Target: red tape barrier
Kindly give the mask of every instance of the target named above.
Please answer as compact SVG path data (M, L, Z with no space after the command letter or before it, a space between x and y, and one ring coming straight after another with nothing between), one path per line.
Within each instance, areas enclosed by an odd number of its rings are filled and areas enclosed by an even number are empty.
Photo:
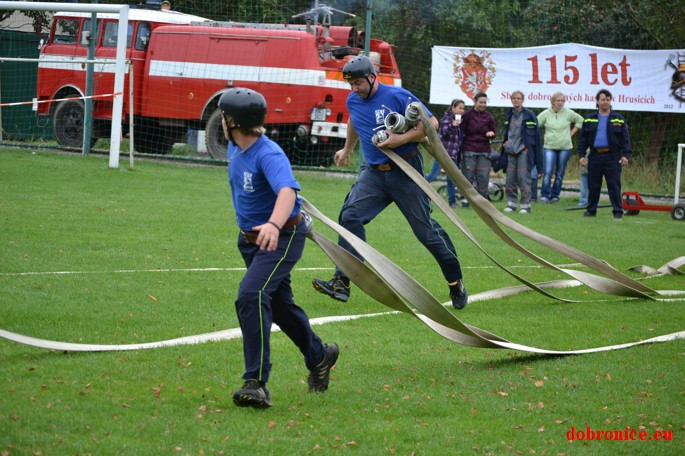
M38 100L24 102L4 103L0 103L0 107L5 107L23 105L56 102L65 101L86 99L105 98L110 97L119 96L123 94L121 91L116 93L108 94L77 97L63 98L59 99L45 100L38 101Z

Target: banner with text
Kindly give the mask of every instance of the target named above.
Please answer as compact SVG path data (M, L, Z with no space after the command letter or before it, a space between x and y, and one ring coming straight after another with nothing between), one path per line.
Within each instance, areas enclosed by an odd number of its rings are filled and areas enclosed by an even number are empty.
M511 107L510 96L513 91L520 90L527 96L524 105L530 108L549 108L551 95L559 91L567 96L566 106L572 109L594 109L596 92L604 87L613 93L613 108L617 110L685 113L685 50L626 50L602 48L570 43L541 47L501 49L465 48L435 46L432 50L432 69L430 95L430 104L449 105L454 98L464 99L467 105L472 105L474 96L479 92L487 93L489 106Z

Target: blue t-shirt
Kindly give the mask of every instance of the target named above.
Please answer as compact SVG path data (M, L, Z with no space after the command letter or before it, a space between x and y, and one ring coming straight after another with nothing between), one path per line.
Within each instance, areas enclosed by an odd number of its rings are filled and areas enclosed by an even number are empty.
M363 152L367 162L372 165L379 165L390 161L386 154L376 147L372 141L372 137L377 131L385 129L384 124L385 117L391 112L396 112L404 116L406 108L410 103L419 101L415 96L405 89L398 87L378 83L378 90L367 100L363 100L353 92L348 95L347 106L353 126L359 136ZM418 142L410 142L392 150L401 156L414 150L418 147ZM429 110L422 104L428 117L432 116Z
M256 226L266 223L271 217L278 193L282 188L289 187L299 192L300 186L294 176L288 159L280 147L267 137L262 135L248 149L244 151L231 141L228 146L228 175L238 226L243 230L251 230ZM298 195L291 217L299 213L301 206L301 197Z
M602 115L598 113L598 122L597 131L594 142L593 146L595 149L602 148L607 148L609 145L607 134L607 125L610 114Z

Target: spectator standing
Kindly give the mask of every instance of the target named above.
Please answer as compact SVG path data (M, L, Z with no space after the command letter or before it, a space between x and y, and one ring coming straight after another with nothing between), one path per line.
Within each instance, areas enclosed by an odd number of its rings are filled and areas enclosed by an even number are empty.
M491 166L490 155L490 139L494 138L496 134L495 120L491 113L487 111L487 95L482 92L475 95L473 108L466 112L462 118L462 124L464 136L463 145L463 174L469 182L475 182L476 189L480 195L487 199L489 178Z
M301 211L300 186L294 177L288 160L281 148L264 135L263 124L267 110L266 100L260 93L244 88L234 88L225 92L218 102L223 115L222 124L228 144L229 168L228 172L233 204L240 232L237 246L247 268L239 287L235 305L243 338L243 348L245 363L244 386L233 394L234 405L262 408L271 406L271 397L266 385L271 371L270 334L272 323L277 324L299 349L309 370L308 383L310 392L325 392L329 386L330 371L336 362L339 353L337 344L325 345L313 331L304 310L295 304L291 287L290 273L302 254L311 219Z
M542 141L537 117L530 109L522 107L525 97L523 92L516 90L511 95L513 108L507 111L503 135L503 150L508 156L506 183L506 191L507 205L503 212L516 212L520 193L520 214L529 214L531 210L531 185L532 177L531 172L534 167L542 168Z
M456 165L461 169L461 160L463 140L463 131L461 127L462 117L465 111L465 104L463 100L456 99L451 102L450 109L445 111L440 123L439 137L447 153ZM446 184L447 188L448 202L451 208L457 208L456 191L456 186L448 176Z
M383 126L385 117L392 112L405 113L408 105L419 100L406 89L381 83L377 80L375 67L367 56L357 56L346 63L343 69L343 78L350 83L352 91L346 100L350 116L344 148L335 153L334 162L338 166L347 164L356 144L360 141L366 164L347 196L339 214L339 223L362 240L366 240L365 225L370 222L390 204L394 202L408 222L417 238L436 259L448 284L453 307L461 310L467 303L468 295L463 283L462 272L455 249L447 233L431 216L430 200L420 187L398 167L378 148L390 148L419 172L423 174L423 161L418 149L418 142L426 136L422 121L402 134L386 131L387 139L375 145L372 139L379 128ZM333 278L328 281L314 279L312 283L316 290L338 301L347 302L350 295L350 281L337 267ZM361 259L359 255L341 236L337 244ZM439 123L426 108L427 115L436 130Z
M584 120L578 144L579 162L581 166L587 165L588 175L588 202L584 217L595 217L599 200L603 177L605 179L615 221L621 221L623 214L621 195L621 175L622 167L628 164L631 153L630 141L628 127L623 116L613 110L611 104L613 98L611 93L606 89L600 89L596 96L598 111L589 114ZM586 158L588 147L590 152Z
M544 171L540 201L544 203L558 203L567 165L572 151L572 138L582 126L583 117L572 110L565 107L566 96L561 92L555 92L550 99L551 106L538 115L539 127L544 130L543 142L544 156ZM555 179L552 185L552 175Z

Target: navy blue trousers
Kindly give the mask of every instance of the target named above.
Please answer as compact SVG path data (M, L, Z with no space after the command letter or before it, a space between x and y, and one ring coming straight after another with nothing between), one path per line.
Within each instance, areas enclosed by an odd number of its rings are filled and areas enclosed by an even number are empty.
M419 186L410 179L400 168L394 166L390 171L381 171L371 168L364 169L348 194L339 215L339 224L366 242L365 225L371 221L390 204L395 203L408 222L415 236L429 251L437 261L446 280L450 283L462 278L462 273L454 245L441 225L430 216L432 210L430 200ZM418 155L408 160L413 167L422 173L422 157ZM361 256L340 236L338 244L359 258ZM336 270L335 276L344 276L340 270Z
M589 192L587 210L590 214L595 214L598 206L603 178L606 179L607 189L614 214L623 214L621 194L621 175L622 167L620 164L620 156L612 153L605 153L601 154L592 152L588 159L588 188Z
M240 284L235 306L243 336L243 346L245 365L244 379L256 379L263 382L268 382L271 366L270 334L272 323L277 324L281 329L295 344L303 355L306 367L311 369L317 366L324 358L324 349L321 339L314 333L304 310L295 304L291 287L290 273L301 257L306 239L307 228L304 220L292 228L281 230L277 249L271 252L259 249L257 245L249 243L239 234L238 247L247 267L247 271Z

